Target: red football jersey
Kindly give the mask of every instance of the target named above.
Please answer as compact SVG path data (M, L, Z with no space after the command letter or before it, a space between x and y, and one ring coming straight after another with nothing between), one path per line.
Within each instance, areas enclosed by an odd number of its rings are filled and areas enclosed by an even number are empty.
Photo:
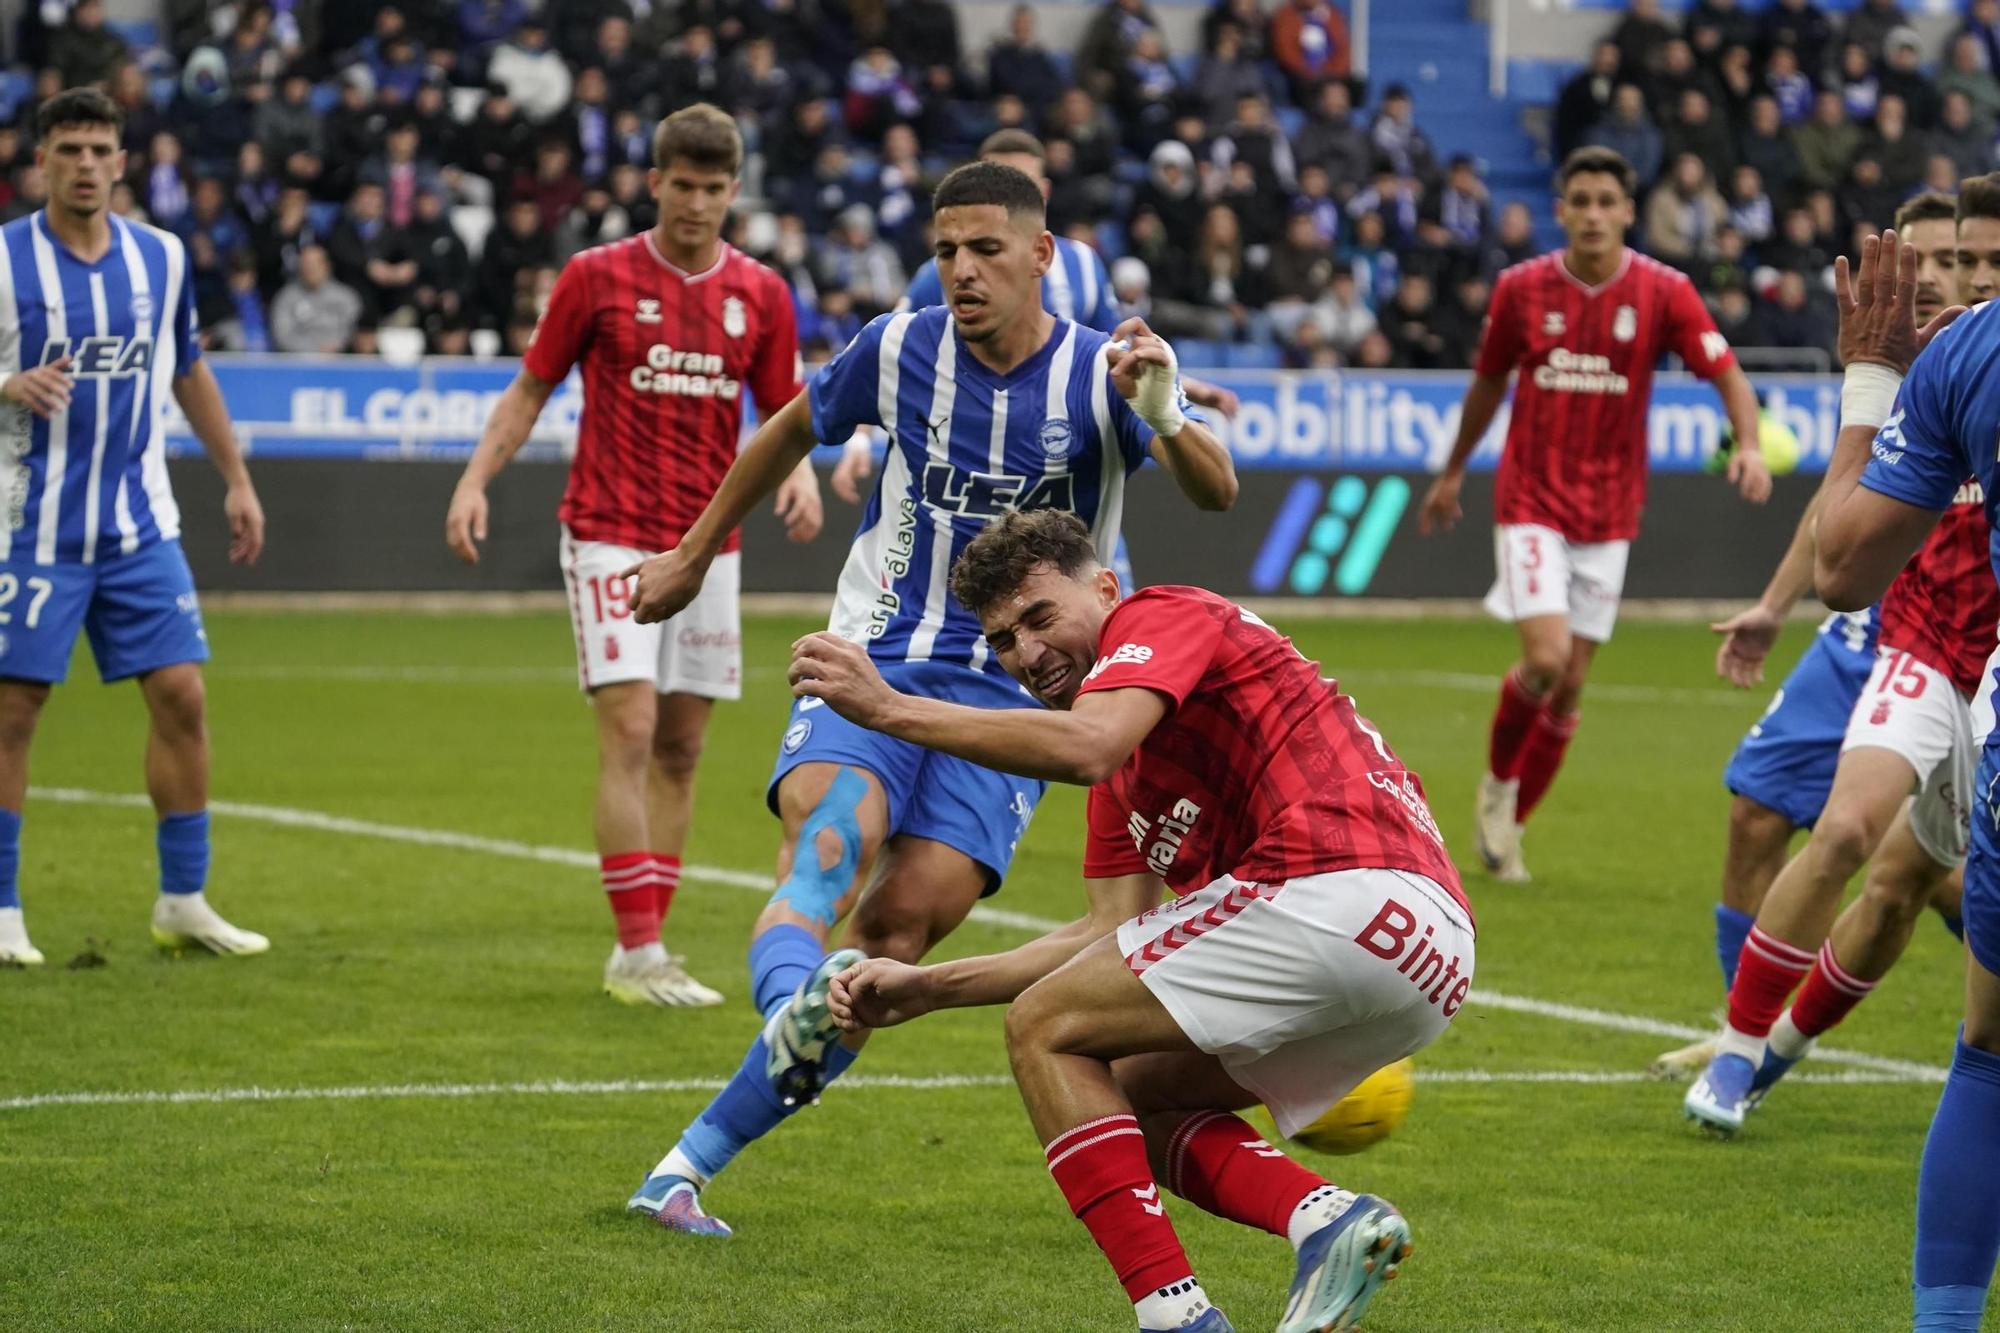
M1880 603L1880 646L1904 652L1949 677L1967 698L1975 694L1996 639L1996 624L2000 624L2000 590L1993 573L1990 529L1981 483L1970 479L1963 484L1920 550L1894 581Z
M577 445L558 515L577 538L659 551L675 547L709 501L738 452L745 386L766 418L787 403L801 389L795 315L788 285L774 272L723 243L715 263L699 274L686 274L665 260L649 233L583 251L565 265L523 360L527 371L549 384L557 383L582 359L583 401ZM738 533L731 532L723 550L738 549Z
M1661 356L1674 351L1695 374L1710 379L1734 365L1733 355L1686 275L1628 249L1615 275L1597 287L1587 287L1570 273L1559 251L1504 270L1495 284L1476 364L1480 375L1505 376L1519 368L1496 490L1496 522L1548 526L1575 543L1628 540L1637 535L1647 474L1647 422L1652 376Z
M1172 708L1115 774L1090 792L1084 876L1097 879L1153 871L1182 895L1228 874L1248 882L1269 883L1345 869L1386 868L1426 875L1466 902L1417 776L1404 766L1333 681L1268 624L1221 596L1191 587L1159 586L1134 592L1104 622L1100 656L1081 691L1145 687L1167 697Z

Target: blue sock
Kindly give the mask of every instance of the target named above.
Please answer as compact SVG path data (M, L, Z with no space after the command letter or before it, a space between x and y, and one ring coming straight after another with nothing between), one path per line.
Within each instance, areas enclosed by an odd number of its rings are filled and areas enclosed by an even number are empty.
M23 815L0 809L0 908L18 908L20 904L18 885L20 833Z
M747 1145L767 1133L801 1108L784 1106L765 1073L766 1047L761 1034L752 1044L738 1072L684 1132L676 1148L710 1179L721 1172ZM858 1053L836 1043L825 1056L823 1079L828 1084L849 1069Z
M1755 922L1755 917L1718 902L1714 910L1716 950L1726 990L1732 988L1742 947Z
M779 924L768 928L752 939L749 952L749 964L752 981L752 999L759 1014L768 1015L774 1005L790 999L799 986L827 955L827 949L809 929L791 924Z
M206 811L171 815L159 821L156 834L161 893L171 895L187 895L201 892L204 888L210 860L209 817Z
M1992 1186L2000 1176L2000 1056L1967 1046L1961 1037L1923 1153L1918 1186L1915 1262L1915 1328L1919 1330L1977 1330L2000 1248L2000 1195Z

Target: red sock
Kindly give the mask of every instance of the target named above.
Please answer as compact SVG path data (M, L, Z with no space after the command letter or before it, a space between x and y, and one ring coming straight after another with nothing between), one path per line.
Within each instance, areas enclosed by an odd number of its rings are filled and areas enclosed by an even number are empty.
M1252 1126L1231 1113L1213 1111L1196 1113L1183 1120L1168 1141L1166 1184L1173 1193L1220 1217L1286 1237L1291 1216L1303 1199L1329 1182L1300 1165L1262 1138Z
M1529 694L1521 682L1518 668L1509 671L1502 681L1498 705L1492 720L1489 741L1489 773L1503 781L1519 776L1524 744L1532 724L1545 710L1547 700Z
M1859 979L1840 966L1834 952L1832 941L1828 940L1822 947L1814 965L1792 1007L1792 1022L1806 1037L1815 1037L1837 1025L1875 988L1877 982Z
M1545 711L1536 718L1522 747L1519 768L1520 785L1516 802L1516 822L1525 823L1551 786L1578 724L1578 714L1559 717Z
M1045 1148L1050 1170L1073 1212L1089 1230L1134 1304L1164 1287L1191 1278L1192 1268L1165 1213L1164 1203L1149 1169L1144 1139L1135 1116L1124 1113L1088 1121L1057 1136Z
M619 944L628 950L659 941L659 915L657 907L656 876L652 855L647 852L627 852L600 857L601 879L615 920Z
M682 861L680 856L654 852L651 856L656 888L656 900L654 922L656 932L664 924L680 882L682 870Z
M1791 993L1812 966L1812 954L1773 937L1753 926L1741 950L1736 977L1728 998L1728 1025L1736 1031L1757 1038L1766 1038Z

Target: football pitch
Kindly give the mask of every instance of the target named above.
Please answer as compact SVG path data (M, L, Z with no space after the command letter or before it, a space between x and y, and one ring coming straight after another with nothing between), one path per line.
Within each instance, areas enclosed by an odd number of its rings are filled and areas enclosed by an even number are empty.
M1129 1330L1130 1307L1050 1180L1006 1073L999 1010L946 1012L877 1036L849 1079L740 1160L705 1197L738 1234L717 1243L668 1234L621 1211L625 1197L739 1060L752 1031L743 953L776 847L761 793L784 717L786 646L820 621L771 617L747 625L745 701L717 711L670 946L732 1002L701 1012L623 1009L597 991L611 930L588 847L592 740L560 614L210 613L217 907L274 942L262 959L165 958L146 936L155 871L139 763L144 717L136 689L99 687L84 656L42 718L23 839L22 896L47 969L0 974L0 1327L219 1329ZM1704 1138L1680 1118L1680 1088L1642 1081L1648 1059L1706 1025L1721 993L1710 928L1726 813L1720 765L1768 699L1712 680L1713 641L1699 626L1626 624L1601 656L1568 765L1524 844L1534 883L1507 887L1467 871L1479 929L1477 989L1446 1037L1420 1056L1417 1101L1397 1136L1357 1158L1302 1157L1341 1184L1386 1195L1410 1217L1417 1252L1365 1323L1375 1331L1906 1329L1916 1167L1961 1008L1962 955L1931 916L1901 966L1828 1044L1854 1058L1811 1060L1727 1143ZM1486 723L1512 636L1484 623L1291 621L1273 618L1347 687L1425 784L1463 866ZM1007 885L946 949L991 952L1078 912L1083 793L1058 788L1040 809ZM1176 1203L1173 1214L1204 1287L1242 1330L1272 1327L1291 1271L1287 1247ZM1811 630L1797 625L1774 655L1773 687Z

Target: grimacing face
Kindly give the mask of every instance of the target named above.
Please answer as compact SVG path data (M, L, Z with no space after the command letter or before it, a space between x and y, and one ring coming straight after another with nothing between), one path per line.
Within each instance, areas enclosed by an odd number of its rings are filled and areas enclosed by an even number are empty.
M1053 237L1033 214L1013 215L1001 204L958 205L939 210L935 218L935 252L941 286L961 338L974 343L991 339L1024 311L1040 308L1039 280L1047 273L1055 255Z
M1047 707L1067 711L1097 659L1102 625L1120 598L1116 574L1093 563L1071 577L1046 564L1037 566L1021 584L980 613L987 644L1007 672Z

